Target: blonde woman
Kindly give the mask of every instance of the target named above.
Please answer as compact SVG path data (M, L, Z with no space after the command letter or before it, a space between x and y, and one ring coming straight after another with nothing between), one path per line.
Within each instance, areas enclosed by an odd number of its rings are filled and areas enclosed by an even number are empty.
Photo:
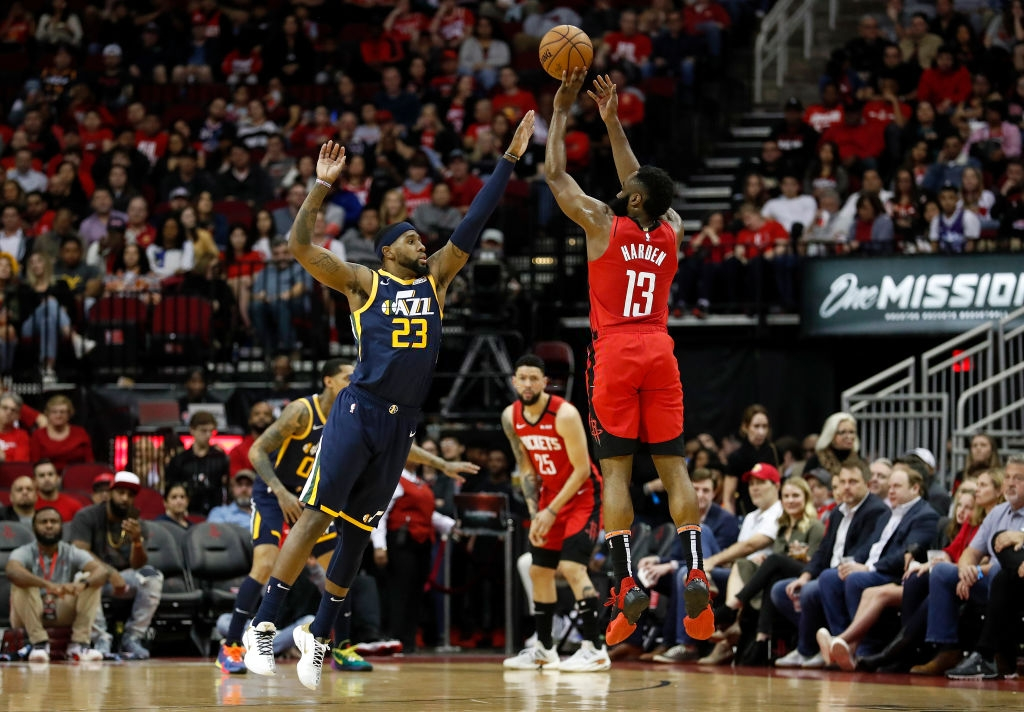
M380 224L385 227L394 224L409 220L409 215L407 209L403 192L401 188L395 188L386 192L382 200L380 210Z
M834 477L838 475L842 463L848 459L858 457L860 443L857 433L857 426L855 418L847 412L836 412L828 417L823 426L815 447L815 454L808 458L804 471L810 472L819 467L826 469Z
M731 572L724 605L716 611L715 621L723 629L711 638L718 639L716 647L709 656L698 661L699 664L718 664L726 662L733 657L732 647L740 636L738 613L747 605L759 609L755 640L741 655L740 664L751 665L767 664L776 611L768 595L762 595L780 580L799 576L820 545L824 535L824 524L818 519L808 483L802 477L792 477L783 482L780 495L783 511L778 520L778 534L772 544L772 553L758 563L749 559L739 559Z
M86 341L72 329L71 313L75 313L74 297L63 280L55 281L53 261L42 253L34 252L28 259L24 282L18 292L18 299L22 315L28 315L21 327L22 337L35 340L38 344L43 381L50 382L56 381L55 366L59 344L62 340L71 339L78 354L88 351L95 343Z

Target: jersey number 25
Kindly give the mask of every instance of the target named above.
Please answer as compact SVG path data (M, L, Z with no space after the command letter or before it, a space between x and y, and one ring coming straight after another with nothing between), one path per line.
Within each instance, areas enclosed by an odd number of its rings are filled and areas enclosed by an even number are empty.
M627 270L628 283L626 291L623 313L623 317L641 317L650 315L652 311L656 274L648 272L637 272L633 270Z

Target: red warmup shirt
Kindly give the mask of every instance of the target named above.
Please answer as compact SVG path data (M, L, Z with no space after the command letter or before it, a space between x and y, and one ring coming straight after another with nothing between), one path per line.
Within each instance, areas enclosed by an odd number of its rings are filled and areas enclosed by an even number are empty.
M451 204L456 207L464 207L468 206L483 187L483 181L477 176L473 174L469 174L464 181L460 183L450 178L446 181L452 193L452 199Z
M12 428L4 432L0 432L0 449L2 449L4 454L4 461L9 462L31 462L29 437L28 432L20 428Z
M625 61L635 64L640 64L651 56L653 49L651 39L646 35L638 33L629 36L617 31L608 33L605 37L605 41L609 46L611 58L615 61Z
M882 123L884 127L895 120L895 114L891 102L883 100L877 100L866 103L863 108L863 116L866 121ZM909 104L899 103L900 111L905 120L909 120L913 114Z
M615 217L611 227L608 247L602 256L589 262L589 278L591 313L590 318L592 331L602 334L610 330L629 331L638 327L659 327L667 331L668 305L671 285L678 269L678 261L675 229L662 221L656 221L649 231L642 230L636 221L627 217Z
M934 68L926 70L922 75L918 87L918 101L927 101L937 106L947 100L955 104L967 100L971 94L971 76L967 69L962 66L951 72L943 73Z
M531 93L518 89L512 95L504 92L498 94L492 100L492 105L495 112L502 112L507 108L511 108L514 114L509 120L516 124L529 110L537 110L537 105L535 99Z
M400 482L403 489L403 495L397 498L388 516L387 525L388 531L397 531L404 526L413 540L421 543L434 540L432 518L435 507L435 497L430 485L417 477L410 477L404 472Z
M70 424L68 436L62 440L54 440L49 437L46 428L40 428L34 431L30 438L30 453L33 462L43 458L50 458L58 472L62 472L68 464L94 462L90 439L84 428Z
M840 105L830 108L820 105L812 105L806 109L803 119L803 122L810 126L820 134L823 133L831 127L842 123L844 119L844 111Z
M743 245L746 249L746 258L751 259L757 257L780 241L789 242L789 234L781 224L772 220L766 220L763 226L758 230L742 229L737 236L737 245Z
M61 517L63 523L67 523L72 520L76 512L83 508L83 504L68 495L64 493L58 493L57 499L52 501L48 500L44 500L41 496L36 500L35 509L38 510L47 507L52 507L58 511Z
M538 506L541 510L548 506L555 498L573 474L573 467L568 455L564 438L556 431L556 419L558 410L565 401L560 397L551 394L545 411L534 424L525 418L522 401L517 400L513 406L512 420L516 435L522 443L541 482ZM577 505L589 508L593 507L595 486L602 480L592 462L590 462L591 475L563 508Z
M694 5L686 5L683 10L683 24L685 32L691 35L698 34L698 25L709 22L721 23L727 30L731 25L731 18L726 10L719 3L711 2L705 4L699 9Z
M822 141L836 143L839 149L839 156L842 161L851 158L863 159L868 158L875 158L881 155L885 148L884 139L884 124L876 121L867 121L855 126L850 126L845 123L835 125L826 131L822 137Z

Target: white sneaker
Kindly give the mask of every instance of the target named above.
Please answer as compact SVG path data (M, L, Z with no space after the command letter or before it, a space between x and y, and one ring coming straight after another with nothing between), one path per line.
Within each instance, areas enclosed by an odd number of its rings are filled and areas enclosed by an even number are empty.
M818 653L802 662L801 668L806 669L818 669L826 667L828 664L820 653Z
M71 337L73 348L76 358L80 359L94 350L97 344L95 340L89 339L82 336L76 332L72 332Z
M277 632L276 627L271 621L261 622L258 626L249 626L244 633L242 642L245 649L244 662L248 671L261 675L274 676L276 672L273 644Z
M775 666L782 668L799 668L810 658L806 658L795 649L775 661Z
M832 636L830 632L827 628L823 627L816 630L816 641L819 645L820 653L825 665L829 665L832 663L830 653L832 642Z
M535 646L526 648L517 655L503 661L503 667L514 669L529 669L533 670L542 669L560 669L560 659L555 649L546 649L539 643Z
M309 624L294 629L293 634L294 643L301 653L301 657L297 665L297 671L300 682L306 687L314 690L320 688L321 676L325 656L330 654L331 645L321 643L314 638L309 629Z
M103 653L90 647L77 643L70 643L67 648L66 655L68 660L84 662L97 661L102 661L104 658Z
M39 645L33 645L28 656L28 661L38 663L50 663L50 650L49 643Z
M605 671L610 669L611 663L605 646L597 648L589 641L584 641L576 652L570 658L560 663L559 669L563 672L586 672Z

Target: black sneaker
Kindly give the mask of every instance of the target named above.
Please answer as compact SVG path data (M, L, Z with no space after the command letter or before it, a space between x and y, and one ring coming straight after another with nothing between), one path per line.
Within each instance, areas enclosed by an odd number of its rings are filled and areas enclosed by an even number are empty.
M996 680L1002 677L998 671L994 662L986 659L978 652L972 652L969 656L953 668L946 672L946 678L954 680Z

